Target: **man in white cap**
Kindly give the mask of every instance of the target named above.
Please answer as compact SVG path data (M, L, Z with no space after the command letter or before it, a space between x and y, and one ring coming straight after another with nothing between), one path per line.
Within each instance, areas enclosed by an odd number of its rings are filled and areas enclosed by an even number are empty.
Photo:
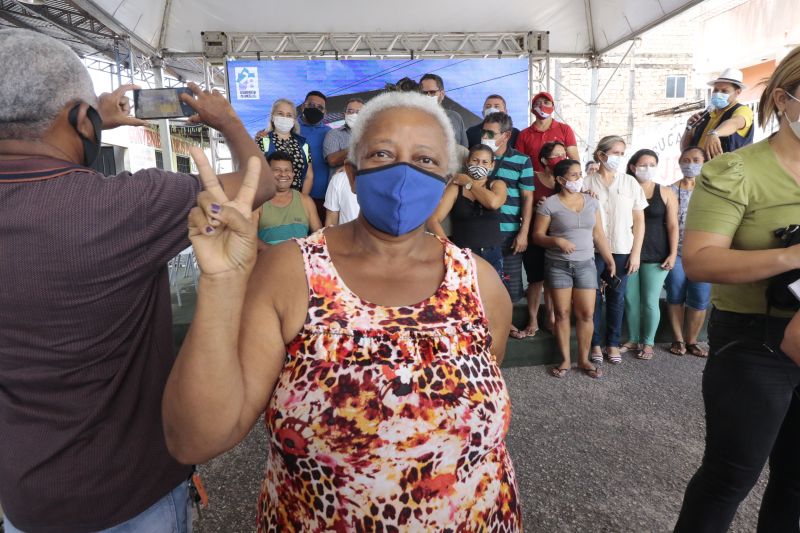
M730 152L753 142L753 113L750 108L737 102L737 98L745 87L742 72L734 68L727 68L715 79L707 83L713 88L709 106L705 111L692 115L687 122L687 130L681 140L681 149L691 146L697 146L706 150L710 159L726 152Z

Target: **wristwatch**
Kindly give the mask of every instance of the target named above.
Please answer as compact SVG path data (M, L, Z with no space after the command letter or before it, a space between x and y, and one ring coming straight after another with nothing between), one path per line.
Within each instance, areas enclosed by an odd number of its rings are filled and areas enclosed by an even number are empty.
M470 191L473 185L473 182L471 181L464 186L464 188L469 191L469 189Z

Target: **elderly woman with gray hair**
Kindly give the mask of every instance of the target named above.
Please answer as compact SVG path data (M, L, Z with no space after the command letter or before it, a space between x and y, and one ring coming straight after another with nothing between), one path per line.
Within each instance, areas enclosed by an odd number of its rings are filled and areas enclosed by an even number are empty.
M510 419L510 401L499 367L510 327L511 307L507 292L493 268L482 259L423 229L445 189L446 177L456 169L455 142L448 118L435 101L417 94L396 92L377 96L363 108L353 129L346 170L354 179L361 210L358 219L256 254L256 226L250 214L248 189L231 201L222 193L204 157L196 156L206 187L189 219L190 234L201 269L196 316L167 384L163 407L165 433L171 452L183 463L201 463L235 446L264 412L270 441L267 465L258 508L258 530L297 530L520 531L521 521L514 471L504 442Z

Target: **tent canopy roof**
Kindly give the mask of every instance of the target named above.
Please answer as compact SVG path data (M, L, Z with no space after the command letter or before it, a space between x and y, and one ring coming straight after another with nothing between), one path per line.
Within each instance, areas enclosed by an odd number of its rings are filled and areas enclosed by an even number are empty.
M228 33L468 33L549 31L549 50L552 55L575 56L599 55L704 0L506 0L489 7L476 2L473 7L463 0L404 0L400 2L381 0L345 0L338 2L317 0L283 3L234 0L72 0L101 21L112 20L133 37L135 43L145 44L153 50L184 53L202 52L201 31L222 31Z

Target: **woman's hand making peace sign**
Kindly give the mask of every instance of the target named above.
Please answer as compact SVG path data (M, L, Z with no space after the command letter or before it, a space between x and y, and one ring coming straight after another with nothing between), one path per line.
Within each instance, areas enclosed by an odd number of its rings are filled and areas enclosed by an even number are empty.
M198 195L197 206L190 211L188 221L189 235L201 272L207 276L223 276L229 274L242 274L249 276L255 263L257 252L257 213L252 208L259 182L260 162L255 158L248 159L244 180L234 200L228 198L203 151L194 147L190 152L198 168L204 190Z

